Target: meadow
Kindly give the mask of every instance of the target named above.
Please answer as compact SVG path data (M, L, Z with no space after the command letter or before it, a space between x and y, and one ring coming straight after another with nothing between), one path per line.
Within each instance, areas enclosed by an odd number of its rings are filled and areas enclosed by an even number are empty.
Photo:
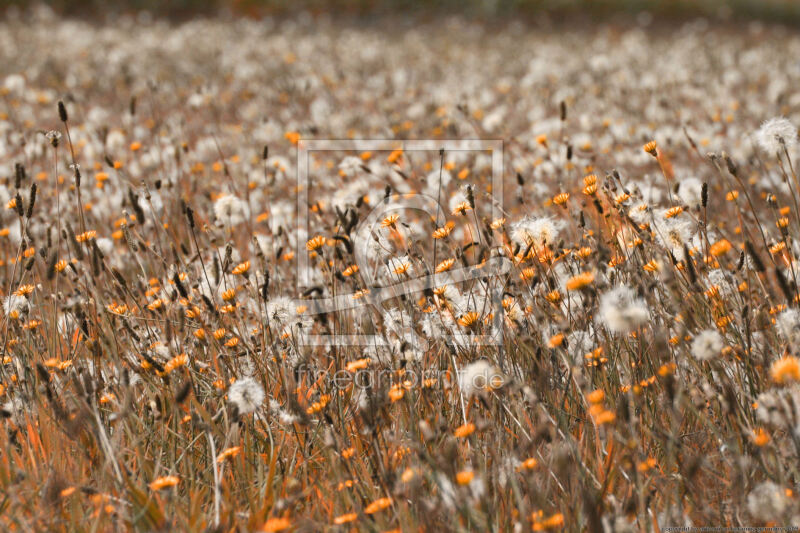
M657 13L601 24L544 29L512 21L490 25L455 17L360 20L314 14L260 19L199 17L181 22L128 14L101 23L65 18L40 8L0 18L0 466L0 529L7 531L652 531L691 526L800 526L800 361L798 152L800 36L795 29L753 21L721 24L710 18L663 23Z

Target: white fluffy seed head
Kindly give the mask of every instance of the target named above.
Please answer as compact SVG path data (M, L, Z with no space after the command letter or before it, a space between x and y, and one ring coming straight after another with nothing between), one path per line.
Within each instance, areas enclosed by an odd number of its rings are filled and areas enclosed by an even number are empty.
M777 320L778 329L782 336L793 345L800 344L800 312L796 309L787 309L778 315Z
M771 481L766 481L755 487L749 494L747 498L747 508L752 517L757 520L768 521L779 521L786 510L789 504L783 488Z
M496 388L503 384L504 378L500 370L488 361L482 359L469 364L461 370L458 376L459 386L464 396L469 397L479 392L487 389Z
M723 339L717 331L713 330L704 330L696 335L691 345L691 355L700 361L707 361L718 357L724 345Z
M246 221L249 216L249 209L246 202L230 194L226 194L219 197L214 204L214 212L216 220L220 224L228 226L234 226Z
M702 191L703 183L698 179L693 177L689 177L680 182L678 189L678 195L682 202L683 202L690 207L697 207L701 206L702 200Z
M237 407L238 412L242 415L252 413L262 405L265 399L265 394L263 388L255 379L249 377L237 380L231 386L228 392L228 401Z
M513 240L524 246L532 245L539 248L547 244L553 244L558 236L559 228L557 224L549 217L528 217L513 225L511 236Z
M797 130L791 122L783 117L777 117L764 121L755 134L755 139L761 149L771 155L783 152L784 146L788 149L793 148L797 143Z
M602 323L609 331L616 333L628 333L647 321L650 315L645 301L637 296L634 290L623 285L615 288L603 294L600 299L599 308L599 316Z

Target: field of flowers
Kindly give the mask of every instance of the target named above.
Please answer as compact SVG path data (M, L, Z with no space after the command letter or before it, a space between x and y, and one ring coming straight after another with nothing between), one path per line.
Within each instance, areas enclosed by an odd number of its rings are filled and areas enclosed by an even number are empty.
M800 150L800 33L755 22L721 26L702 20L665 24L651 14L627 22L544 31L518 23L482 24L444 17L416 23L386 18L363 22L310 14L284 19L197 19L176 24L141 16L89 24L41 10L0 19L0 529L7 531L658 531L677 526L800 526L800 267Z

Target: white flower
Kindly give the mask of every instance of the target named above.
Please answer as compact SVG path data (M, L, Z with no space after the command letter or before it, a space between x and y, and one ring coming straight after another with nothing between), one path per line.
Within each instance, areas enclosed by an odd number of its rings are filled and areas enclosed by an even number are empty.
M704 330L696 335L691 345L691 354L697 359L701 361L707 361L715 358L718 356L724 345L723 339L719 333L715 330Z
M7 401L0 407L0 411L2 411L4 416L10 418L13 423L18 426L25 423L26 405L22 398L18 395L14 395L11 399Z
M114 249L114 243L112 239L106 238L98 238L95 242L100 250L104 256L110 256Z
M30 305L27 298L24 297L17 294L10 294L4 301L3 305L4 311L7 316L13 312L22 313L26 312L29 308Z
M170 357L170 353L169 349L164 343L158 342L151 347L153 354L158 356L163 360L168 360Z
M642 201L635 204L629 209L628 213L632 220L638 224L643 224L649 220L651 214L649 206L647 202Z
M468 203L467 187L465 186L456 191L450 198L448 205L450 212L453 213L461 206Z
M558 235L559 229L556 223L549 217L527 217L513 225L511 235L512 239L524 246L528 246L532 244L536 247L541 247L547 244L553 244Z
M726 276L725 272L721 269L714 269L709 271L707 275L709 288L715 287L724 295L728 295L732 293L734 289L734 287L731 282Z
M796 413L800 412L800 387L794 386L787 388L779 389L773 388L758 395L756 399L757 406L756 415L757 420L766 425L793 433L796 437L800 438L800 423L798 423Z
M280 422L285 425L291 425L299 421L300 421L300 417L285 410L281 408L280 404L274 400L271 399L269 402L269 408L272 414L277 417Z
M271 300L267 304L267 315L269 320L278 322L282 325L289 325L291 321L297 316L297 311L296 307L291 299L286 297L281 297Z
M626 333L631 331L649 319L649 312L643 299L637 297L635 292L627 286L619 286L614 289L603 294L600 299L599 308L600 319L611 332Z
M499 388L504 382L505 378L499 369L484 359L481 359L469 364L459 372L458 379L459 386L464 396L469 397L478 392L488 388Z
M254 240L258 250L260 250L267 258L271 259L273 254L273 246L271 237L263 234L254 234Z
M690 207L697 207L701 206L702 200L702 190L703 184L699 179L691 177L684 180L679 183L677 194L684 203Z
M671 218L662 221L658 221L655 225L657 240L666 248L671 252L675 259L679 261L684 259L684 245L688 245L693 235L693 225L689 220L677 218Z
M230 194L226 194L219 197L214 204L214 211L216 219L218 222L227 226L235 226L245 221L249 216L249 209L246 202Z
M402 338L412 330L414 322L407 312L397 308L393 308L383 313L383 323L387 333L393 333Z
M13 94L18 95L22 94L24 92L26 85L26 80L22 75L18 74L12 74L7 76L4 80L3 87Z
M393 252L395 248L391 241L382 233L380 233L375 237L370 236L366 238L366 256L369 261L382 261L389 257Z
M758 144L763 150L771 155L779 153L783 151L785 145L787 149L793 148L797 142L797 129L785 118L781 117L777 117L765 121L755 133L755 139Z
M580 330L576 330L569 333L566 338L566 345L569 352L572 357L575 364L580 364L583 360L585 355L593 350L595 342L594 332L592 327L590 326L586 331Z
M348 177L352 177L361 169L362 165L362 161L359 157L353 156L347 156L340 162L339 167L340 175Z
M777 320L778 331L788 340L790 344L795 345L800 344L800 311L796 309L787 309L778 315Z
M291 164L287 158L282 156L271 156L266 160L265 164L268 173L277 181L283 181L288 174L290 174Z
M230 388L228 392L228 399L237 409L239 414L246 414L254 412L265 400L265 394L261 385L254 379L250 377L236 380Z
M747 508L752 517L761 521L780 521L781 517L787 509L789 502L788 502L783 488L771 481L767 481L758 485L747 497Z

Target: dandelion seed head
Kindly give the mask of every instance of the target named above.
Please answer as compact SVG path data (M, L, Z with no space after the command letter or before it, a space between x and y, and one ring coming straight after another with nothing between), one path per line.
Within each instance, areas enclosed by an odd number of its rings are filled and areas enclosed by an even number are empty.
M637 297L635 291L629 287L621 285L605 293L600 297L599 308L599 317L602 324L614 333L628 333L646 322L650 316L646 303L642 298Z
M700 207L702 200L702 192L703 184L698 178L690 177L681 181L678 186L678 195L682 202L683 202L690 207Z
M718 357L724 345L723 337L715 330L704 330L696 335L691 345L691 355L700 361L708 361Z
M261 406L265 399L265 394L263 389L259 383L253 378L247 377L235 381L228 391L228 398L229 402L235 405L240 414L248 414L253 412Z
M488 361L481 359L471 363L462 369L458 376L458 382L461 390L465 397L469 397L482 391L502 386L505 380L503 375L498 368Z
M230 194L225 194L216 199L213 207L215 216L218 223L228 226L236 226L246 221L249 216L249 209L246 203L237 197Z
M759 484L747 495L747 510L754 519L762 521L772 521L779 520L789 506L789 502L786 497L785 490L770 480Z
M556 223L551 217L527 217L526 218L512 225L511 237L515 241L519 243L523 246L528 246L532 245L539 248L547 244L554 244L559 234L560 224Z
M764 121L755 133L755 139L760 148L770 155L778 154L783 152L784 146L789 150L795 147L797 143L797 128L787 119L783 117L776 117Z

